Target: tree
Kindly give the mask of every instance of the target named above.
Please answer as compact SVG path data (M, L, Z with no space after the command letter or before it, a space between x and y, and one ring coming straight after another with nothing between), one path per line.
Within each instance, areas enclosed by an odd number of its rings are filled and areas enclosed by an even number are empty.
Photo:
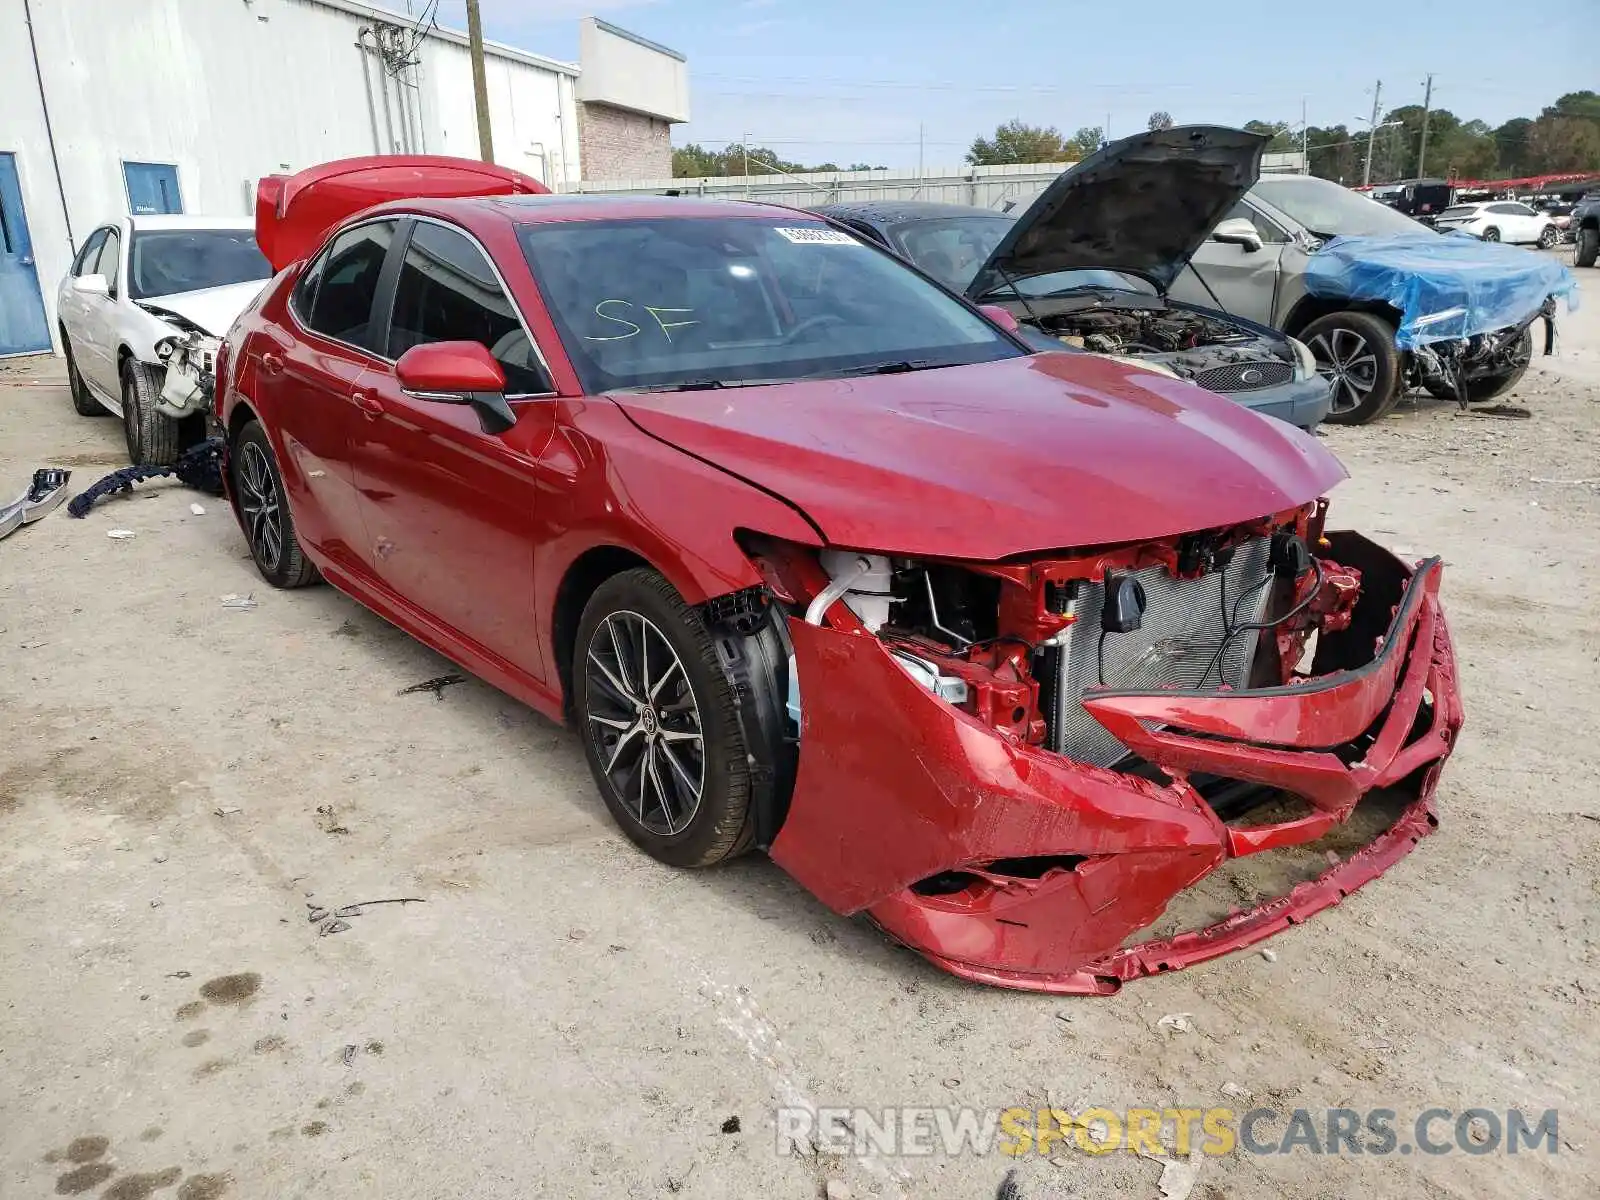
M1065 147L1069 159L1080 160L1095 152L1105 144L1103 130L1099 127L1081 127L1071 137L1066 140Z
M848 169L851 171L862 171L887 170L888 168L881 164L875 166L865 163L854 163Z
M1529 159L1528 138L1534 122L1527 118L1518 117L1507 121L1493 131L1492 135L1497 149L1497 170L1505 172L1509 177L1519 177L1529 173L1528 168Z
M1277 153L1294 151L1299 149L1298 141L1290 131L1289 125L1285 122L1268 122L1253 120L1245 123L1244 129L1271 138L1266 147L1267 152Z
M1588 90L1563 94L1553 105L1545 108L1540 117L1571 117L1600 122L1600 93Z
M743 176L746 172L746 148L737 143L731 143L721 150L710 150L694 143L673 150L673 176L678 178ZM749 174L769 174L777 172L799 173L809 170L838 171L838 164L831 163L809 168L799 163L786 160L769 148L752 146L747 149Z
M1147 120L1147 130L1154 131L1170 129L1175 125L1171 114L1163 110L1158 110L1151 113Z
M1066 161L1075 157L1057 128L1027 125L1019 119L1013 119L997 127L993 139L975 138L966 156L967 161L976 166L1005 164Z
M1575 172L1600 168L1600 121L1578 116L1551 116L1550 109L1531 125L1528 137L1529 168L1538 173Z

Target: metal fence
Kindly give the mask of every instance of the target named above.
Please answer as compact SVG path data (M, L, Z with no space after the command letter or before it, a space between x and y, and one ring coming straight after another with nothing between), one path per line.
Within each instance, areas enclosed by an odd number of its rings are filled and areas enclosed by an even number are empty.
M675 194L762 200L770 203L803 207L834 202L857 202L879 200L921 200L1004 209L1008 202L1027 203L1071 164L1069 162L927 169L921 172L893 170L816 172L797 174L755 174L744 176L626 180L585 180L569 185L565 191L587 193ZM1270 172L1298 172L1303 164L1300 154L1265 155L1262 170Z

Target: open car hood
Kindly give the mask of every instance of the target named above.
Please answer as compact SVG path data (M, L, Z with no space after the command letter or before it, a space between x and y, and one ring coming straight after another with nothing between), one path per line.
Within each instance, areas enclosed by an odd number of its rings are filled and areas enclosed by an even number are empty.
M891 375L688 392L620 394L611 397L642 430L792 503L837 547L989 562L1020 553L1137 541L1232 525L1308 503L1346 476L1343 467L1316 439L1180 380L1092 356L1046 353L990 363Z
M142 308L159 318L181 327L191 326L203 333L220 338L224 336L237 318L268 284L267 280L253 280L234 284L147 298L136 302Z
M495 164L443 156L405 155L352 158L319 165L290 176L275 175L262 178L257 187L256 242L276 272L312 253L334 225L365 209L384 202L409 199L548 193L549 189L531 177Z
M1016 280L1067 270L1109 269L1141 276L1165 292L1217 224L1257 181L1266 136L1224 127L1186 126L1134 135L1108 145L1061 174L1021 216L968 286L968 297L979 301Z

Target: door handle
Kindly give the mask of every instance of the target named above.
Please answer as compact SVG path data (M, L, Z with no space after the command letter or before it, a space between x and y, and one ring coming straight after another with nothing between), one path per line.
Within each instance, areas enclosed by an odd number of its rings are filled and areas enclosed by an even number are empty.
M271 375L278 375L282 373L285 365L282 357L275 353L267 352L262 354L261 361L264 370Z
M380 398L359 391L352 394L352 398L357 407L370 419L374 419L384 414L385 408Z

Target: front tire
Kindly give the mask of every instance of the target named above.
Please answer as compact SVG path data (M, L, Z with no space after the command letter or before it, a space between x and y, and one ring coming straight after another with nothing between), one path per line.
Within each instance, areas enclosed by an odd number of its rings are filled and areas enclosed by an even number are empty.
M593 777L614 819L633 842L657 860L676 867L704 868L740 854L753 842L751 759L737 712L737 700L705 623L663 576L649 568L635 568L609 578L593 593L581 616L572 656L573 709Z
M1468 403L1483 403L1497 398L1512 390L1521 380L1531 365L1533 354L1533 338L1531 330L1525 330L1512 356L1513 366L1505 373L1477 378L1467 383L1466 396ZM1440 400L1457 402L1458 398L1453 389L1441 382L1425 383L1430 394Z
M298 542L283 483L270 443L260 422L249 421L238 434L229 457L232 492L255 564L263 578L274 587L289 589L305 586L317 580L318 573Z
M174 464L182 447L180 423L160 412L156 406L163 380L154 369L129 357L124 363L121 371L123 418L129 460L136 465L168 466Z
M1489 227L1481 236L1481 240L1487 242L1499 242L1501 239L1499 230L1495 227Z
M1576 231L1575 242L1574 266L1591 268L1596 265L1597 256L1600 256L1600 229L1592 228L1583 228Z
M1395 328L1377 316L1361 312L1339 312L1314 320L1298 335L1316 358L1320 372L1332 385L1332 406L1326 421L1336 424L1358 425L1377 420L1392 410L1400 397L1402 376L1400 356L1394 342Z
M109 412L90 392L79 371L69 337L63 327L61 331L62 344L67 367L69 390L74 410L78 415L88 417L109 415Z
M1540 233L1537 243L1540 249L1551 249L1560 241L1560 232L1555 226L1551 225L1543 228Z

